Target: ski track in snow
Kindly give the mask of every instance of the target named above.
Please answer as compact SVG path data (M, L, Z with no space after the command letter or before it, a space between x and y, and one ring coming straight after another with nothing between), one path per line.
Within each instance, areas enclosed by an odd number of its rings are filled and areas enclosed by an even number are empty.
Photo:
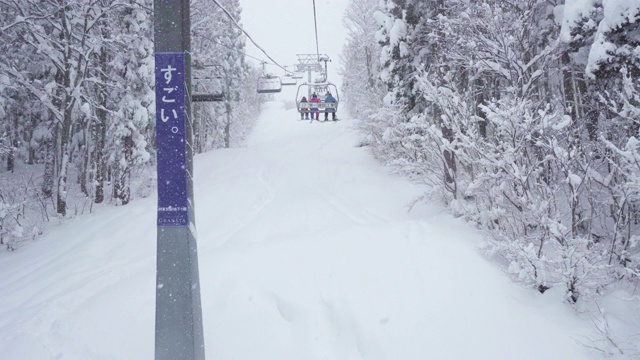
M520 288L479 255L474 247L480 236L437 204L420 204L408 213L407 204L421 194L421 188L379 166L365 148L358 148L353 121L323 124L296 120L297 114L276 101L265 104L257 125L244 148L223 149L195 156L195 202L206 353L209 359L339 359L597 359L574 341L589 332L588 323L578 318L552 291L544 297L532 290ZM75 219L53 229L43 240L27 245L14 254L0 254L0 352L1 359L148 359L153 357L155 282L155 197Z

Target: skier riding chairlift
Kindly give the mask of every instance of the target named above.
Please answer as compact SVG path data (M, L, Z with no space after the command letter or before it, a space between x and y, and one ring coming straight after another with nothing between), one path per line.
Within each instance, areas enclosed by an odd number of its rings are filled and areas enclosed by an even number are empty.
M301 120L308 120L309 118L309 108L301 108L300 111ZM303 96L300 102L303 103L308 103L306 96Z
M327 92L324 100L325 104L326 104L324 117L324 121L328 121L328 114L331 113L332 115L332 119L333 121L337 121L336 114L336 108L334 107L336 102L336 99L332 96L330 92ZM332 104L332 107L329 107L329 104Z

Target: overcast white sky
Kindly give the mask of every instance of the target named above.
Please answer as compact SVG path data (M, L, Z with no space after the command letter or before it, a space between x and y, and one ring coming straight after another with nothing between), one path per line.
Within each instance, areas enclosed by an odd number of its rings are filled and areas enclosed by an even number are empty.
M313 0L240 0L242 11L241 23L245 29L258 44L275 60L282 65L288 65L291 70L297 61L296 54L311 53L316 53L314 22ZM339 85L343 82L338 77L337 70L340 64L340 54L347 34L342 24L342 17L349 0L315 0L318 31L318 41L320 53L327 54L333 60L329 65L329 80ZM247 41L247 54L263 59L267 59L260 50ZM283 73L273 66L267 69L276 74Z

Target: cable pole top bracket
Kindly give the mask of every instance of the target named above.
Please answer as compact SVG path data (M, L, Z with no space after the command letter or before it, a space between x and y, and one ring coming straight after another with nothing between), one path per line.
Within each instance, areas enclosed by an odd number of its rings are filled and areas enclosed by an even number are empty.
M321 54L323 55L315 54L297 54L298 60L298 64L295 65L296 71L300 72L309 71L314 71L321 72L323 69L319 59L324 58L329 59L328 55Z

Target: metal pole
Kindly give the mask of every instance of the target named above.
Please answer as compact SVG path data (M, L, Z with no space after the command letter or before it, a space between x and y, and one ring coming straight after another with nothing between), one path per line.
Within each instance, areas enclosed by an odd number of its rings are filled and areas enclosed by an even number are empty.
M193 158L192 139L193 135L190 98L191 81L190 54L190 14L189 1L177 0L154 0L154 35L156 58L156 140L158 148L158 210L155 356L156 360L205 360L195 228L193 182Z
M311 84L312 82L312 72L311 68L308 68L308 84ZM308 95L307 99L310 100L312 95L312 90L311 86L308 86Z

